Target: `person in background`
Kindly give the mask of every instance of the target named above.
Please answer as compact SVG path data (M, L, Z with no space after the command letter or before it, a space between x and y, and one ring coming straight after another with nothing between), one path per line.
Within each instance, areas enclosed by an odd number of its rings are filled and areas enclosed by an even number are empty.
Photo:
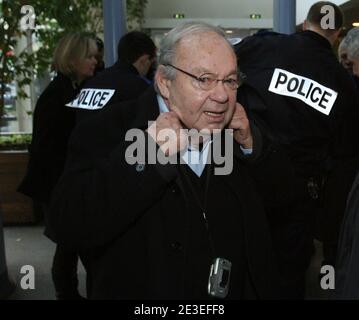
M151 38L142 32L137 31L133 31L124 35L120 40L118 44L118 58L117 62L86 83L77 97L69 105L77 110L77 120L80 121L88 117L97 113L109 105L120 102L137 98L151 85L151 81L146 77L150 70L155 65L156 57L156 47Z
M95 71L95 75L97 75L97 74L105 69L104 56L104 44L102 40L98 37L96 37L97 53L96 57L97 63Z
M274 142L279 145L279 149L287 165L282 164L282 169L292 181L291 185L296 190L294 199L289 203L277 206L267 201L266 208L270 223L281 274L282 284L288 299L304 299L306 287L306 275L314 250L313 240L321 238L328 229L327 211L323 207L323 203L335 202L336 208L343 207L346 198L347 182L336 178L336 172L359 154L358 137L358 103L359 99L358 92L349 74L342 68L333 52L333 45L336 41L343 25L343 13L337 5L327 1L321 1L312 5L303 26L303 31L291 35L279 34L260 34L245 38L237 46L237 54L241 71L246 74L245 84L238 89L238 98L248 112L257 116L268 129ZM325 15L322 8L330 5L334 10L334 29L323 29L321 22ZM267 197L268 190L264 189L261 193L263 198Z
M54 187L63 171L67 154L67 147L68 141L75 124L75 111L65 105L74 99L79 92L83 82L94 75L96 64L97 47L94 39L84 34L75 33L66 35L60 40L55 48L52 67L57 74L38 99L34 112L32 141L29 150L29 161L26 175L17 190L22 193L41 203L45 214L45 224L47 228L47 216L48 206ZM79 299L77 273L78 253L71 248L57 244L52 266L52 276L56 292L57 299Z
M347 55L349 62L352 66L352 72L355 76L359 77L359 28L355 28L351 30L347 34L346 38L347 38L346 42L348 43L347 46Z
M339 61L342 65L353 77L357 87L358 87L359 90L359 76L353 74L353 62L349 59L348 54L348 47L350 43L351 36L350 35L343 38L338 48L338 55Z
M352 67L353 67L352 63L348 58L348 53L347 53L349 42L349 37L344 37L340 43L339 47L338 48L338 57L339 61L346 70L351 74L353 73Z

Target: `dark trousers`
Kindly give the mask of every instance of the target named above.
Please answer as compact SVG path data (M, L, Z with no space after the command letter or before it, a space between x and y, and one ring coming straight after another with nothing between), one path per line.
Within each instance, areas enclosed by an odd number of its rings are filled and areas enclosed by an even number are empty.
M77 270L79 258L79 254L76 252L60 244L57 244L52 264L51 272L56 294L57 299L62 300L75 300L82 299L78 292L78 281ZM46 219L48 208L48 204L42 204L45 219L45 223L47 226Z
M77 274L78 258L78 254L60 245L57 244L55 254L53 259L52 270L52 277L58 299L76 299L80 298L78 291L78 279Z
M306 276L306 272L309 266L314 250L314 235L316 202L305 194L301 197L297 197L296 201L287 206L267 209L268 216L273 240L273 244L277 258L281 279L282 295L288 299L304 299L305 295Z

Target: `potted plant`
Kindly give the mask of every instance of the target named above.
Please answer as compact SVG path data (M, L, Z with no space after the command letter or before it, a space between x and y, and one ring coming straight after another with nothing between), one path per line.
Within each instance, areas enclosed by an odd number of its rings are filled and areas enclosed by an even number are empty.
M31 134L22 134L18 133L20 134L1 134L0 137L0 151L27 151L28 147L31 142Z

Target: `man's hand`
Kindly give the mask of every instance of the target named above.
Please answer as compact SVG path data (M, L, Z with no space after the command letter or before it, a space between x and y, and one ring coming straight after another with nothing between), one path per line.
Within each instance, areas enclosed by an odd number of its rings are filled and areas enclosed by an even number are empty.
M234 130L234 138L243 148L248 149L252 149L253 147L253 140L251 131L248 118L247 117L246 113L242 105L238 103L237 102L233 117L230 123L229 124L229 128Z
M154 123L147 129L148 133L160 147L163 153L167 156L171 156L181 151L187 147L188 137L184 130L180 130L184 128L183 127L177 113L170 111L171 112L161 113Z

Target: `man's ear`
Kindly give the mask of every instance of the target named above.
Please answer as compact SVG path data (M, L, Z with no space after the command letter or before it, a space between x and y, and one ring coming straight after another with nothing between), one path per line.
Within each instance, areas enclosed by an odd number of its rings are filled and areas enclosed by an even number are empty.
M171 80L166 79L164 76L164 69L163 71L164 66L160 65L157 70L155 75L155 79L156 83L161 95L164 99L169 99L170 92L169 94L169 92L171 84Z
M149 58L149 54L143 54L143 55L139 57L137 61L139 61L139 63L144 64L142 63L146 63Z
M146 72L146 62L149 58L149 56L148 54L144 54L138 58L133 64L134 67L136 68L140 75L144 76Z
M304 31L308 30L308 21L306 20L305 19L302 26L302 30Z

